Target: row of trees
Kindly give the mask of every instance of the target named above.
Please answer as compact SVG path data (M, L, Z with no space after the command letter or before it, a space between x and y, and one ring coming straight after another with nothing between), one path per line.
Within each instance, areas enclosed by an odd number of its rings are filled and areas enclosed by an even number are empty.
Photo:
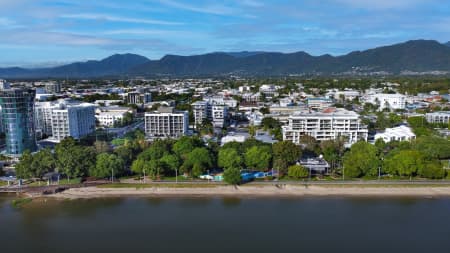
M295 164L302 155L321 155L330 163L332 171L344 173L346 178L369 177L375 177L380 173L400 177L408 177L443 178L446 174L440 160L450 159L450 146L447 139L434 136L423 136L412 142L393 142L385 144L381 139L373 145L366 142L359 142L353 145L349 151L344 149L344 139L324 141L319 143L314 138L306 136L301 138L302 145L298 146L289 141L283 141L272 144L266 144L251 138L242 143L234 142L227 143L220 148L214 141L206 143L198 137L183 137L177 140L168 139L155 141L149 144L145 141L143 133L137 131L127 135L124 139L113 142L113 147L107 142L97 141L91 146L84 146L70 137L56 145L54 152L49 149L44 149L34 154L25 151L16 167L16 171L19 178L33 178L42 179L46 173L56 171L65 175L69 178L85 177L90 176L102 178L125 175L131 172L140 175L145 174L153 178L171 177L181 173L193 178L198 177L208 171L212 172L218 169L224 170L224 177L227 182L235 183L240 177L240 171L244 169L259 171L278 170L281 176L288 176L294 179L308 177L308 171Z
M360 177L373 177L379 175L379 173L397 177L410 178L418 176L423 178L438 179L446 177L445 167L442 161L450 158L450 146L448 140L434 136L419 137L415 142L395 142L385 143L380 139L373 145L366 142L359 142L353 145L349 151L344 154L343 161L343 172L345 176L353 178Z

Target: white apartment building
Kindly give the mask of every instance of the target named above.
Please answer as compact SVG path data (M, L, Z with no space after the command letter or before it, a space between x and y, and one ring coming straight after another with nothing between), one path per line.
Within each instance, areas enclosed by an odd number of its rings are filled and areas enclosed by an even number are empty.
M379 133L375 134L375 141L378 139L383 139L384 142L399 141L410 141L415 139L416 135L412 132L411 128L402 125L402 126L391 128L386 128L384 132Z
M192 104L192 108L194 116L195 124L195 128L203 123L204 120L206 119L210 120L214 127L222 128L227 125L228 111L228 106L224 104L220 104L210 100L208 101L197 101Z
M405 95L399 94L385 94L379 93L381 94L374 94L370 95L366 98L366 102L373 103L371 104L379 105L379 111L381 111L385 109L385 108L393 110L400 109L405 109L407 97Z
M307 100L307 104L310 109L321 110L332 106L333 104L333 103L332 99L323 97L318 97L320 98L308 98Z
M189 116L187 111L175 111L170 107L167 108L161 107L155 112L145 113L145 131L147 138L151 139L160 138L178 138L187 134L189 123Z
M273 98L271 97L276 97L280 94L276 91L280 88L278 86L265 84L266 85L263 85L259 88L259 92L263 94L267 97Z
M96 109L95 116L100 126L107 127L113 127L118 124L122 123L124 116L128 113L129 113L133 114L133 110L131 108L125 107L113 106L109 106L111 107L100 107Z
M432 123L447 123L447 125L450 121L450 111L438 111L440 112L426 113L425 117L427 121L427 122Z
M46 83L45 84L45 89L48 93L52 94L56 94L61 93L61 84L57 82L48 82Z
M56 106L52 111L52 131L53 139L60 141L67 137L71 136L76 139L79 139L86 136L95 131L95 105L88 103L75 104L67 103L61 103Z
M213 97L208 97L204 98L204 101L206 101L210 103L211 104L222 104L228 106L229 108L233 108L237 107L238 103L238 101L230 97L222 96L211 96Z
M322 112L300 111L290 116L288 120L288 125L282 127L283 133L283 140L291 141L296 144L300 144L300 138L303 136L310 136L319 141L332 140L342 137L346 137L347 144L352 144L360 140L367 140L368 136L368 130L366 126L362 124L358 114L355 112L342 109L330 108Z
M145 104L151 102L151 93L145 92L146 93L134 92L129 92L126 97L126 102L129 104L133 104L140 105Z
M53 110L56 106L56 104L52 102L35 102L35 123L37 136L44 136L42 135L51 136L52 134L52 112Z
M226 126L227 124L228 112L228 108L226 105L222 104L214 104L213 103L211 112L212 114L212 122L214 127L222 128Z
M260 101L261 97L261 96L259 92L257 93L246 93L242 94L242 100L247 103L256 103Z

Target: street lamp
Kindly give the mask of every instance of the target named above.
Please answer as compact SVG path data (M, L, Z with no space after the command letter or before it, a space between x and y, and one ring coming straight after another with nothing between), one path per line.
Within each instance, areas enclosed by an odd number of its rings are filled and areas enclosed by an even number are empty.
M344 182L345 178L345 168L343 164L342 169L342 173L343 171L342 175L342 179Z

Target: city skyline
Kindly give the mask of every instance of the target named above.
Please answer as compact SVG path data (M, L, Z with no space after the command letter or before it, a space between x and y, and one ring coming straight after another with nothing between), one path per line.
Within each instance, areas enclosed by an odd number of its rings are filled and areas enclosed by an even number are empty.
M140 0L125 4L120 1L97 1L90 3L73 0L21 0L11 1L7 0L0 3L0 30L3 34L0 38L0 49L3 53L0 66L47 66L91 59L99 59L115 53L135 53L154 59L158 59L167 54L191 55L219 51L271 51L286 52L305 51L313 55L329 54L340 55L353 51L401 42L412 39L433 39L443 42L448 41L450 6L439 0L426 1L420 0L381 1L329 0L318 3L314 1L256 1L252 0L223 2L217 1Z

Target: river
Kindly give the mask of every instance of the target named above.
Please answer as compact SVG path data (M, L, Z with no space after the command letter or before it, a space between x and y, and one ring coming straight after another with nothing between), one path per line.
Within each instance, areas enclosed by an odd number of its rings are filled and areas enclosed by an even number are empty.
M83 253L96 252L121 253L148 252L409 252L450 252L450 199L402 198L296 198L120 198L62 201L51 201L36 203L21 209L16 209L11 206L12 195L0 195L0 252L74 252Z

